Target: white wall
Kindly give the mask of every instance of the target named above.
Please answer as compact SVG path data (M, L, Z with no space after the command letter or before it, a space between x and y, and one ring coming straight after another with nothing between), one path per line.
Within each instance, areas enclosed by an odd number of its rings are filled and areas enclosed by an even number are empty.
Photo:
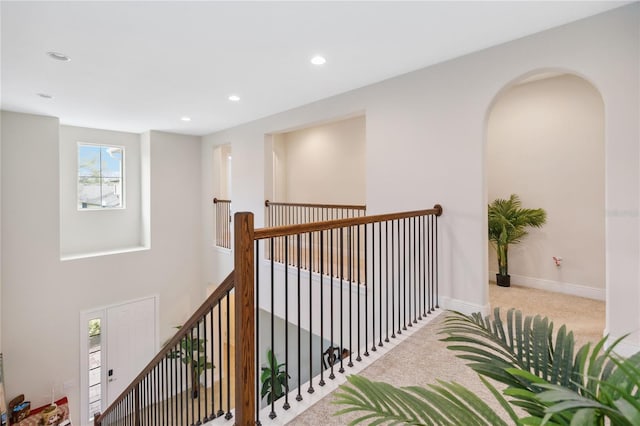
M605 270L605 232L604 189L605 185L604 156L604 105L598 91L585 80L576 76L567 75L532 82L515 86L501 96L494 105L489 118L487 134L488 149L487 166L489 201L499 198L508 198L511 193L519 194L525 207L534 208L543 207L548 213L547 223L540 229L532 229L522 244L511 246L509 250L509 271L512 276L512 284L535 284L555 290L573 291L596 298L604 298ZM494 274L497 269L495 250L490 249L489 268ZM555 266L552 256L563 257L561 267Z
M365 117L361 116L285 133L281 136L285 151L284 158L286 200L273 200L304 203L337 204L365 204L366 189L366 150Z
M6 391L9 398L23 392L35 407L50 401L52 386L57 396L69 395L73 423L81 425L79 418L79 320L81 311L151 295L158 295L160 307L160 341L164 341L175 331L172 327L183 322L202 301L205 291L201 275L201 212L197 207L201 196L200 138L151 131L147 136L150 147L150 180L151 232L154 241L150 250L60 262L59 204L60 196L58 150L59 125L57 118L2 112L2 286L2 335L5 360ZM62 389L65 382L73 384L69 389Z
M486 223L487 183L485 159L487 122L491 104L500 92L524 75L546 69L568 70L585 77L602 95L605 110L606 278L608 307L607 320L608 331L615 337L633 331L628 343L639 344L640 311L639 260L638 240L640 235L638 204L640 170L638 146L639 86L639 4L634 4L611 12L537 34L250 123L204 137L203 150L225 143L232 143L234 155L233 187L235 211L254 211L256 227L263 224L264 135L334 119L361 111L366 112L366 202L369 214L429 207L440 202L444 207L441 228L440 282L443 306L468 311L487 308L488 253Z
M136 134L67 126L60 126L60 198L61 256L64 257L149 246L144 239L141 196L141 136ZM124 146L124 185L125 209L91 210L78 210L77 205L77 142L107 145Z

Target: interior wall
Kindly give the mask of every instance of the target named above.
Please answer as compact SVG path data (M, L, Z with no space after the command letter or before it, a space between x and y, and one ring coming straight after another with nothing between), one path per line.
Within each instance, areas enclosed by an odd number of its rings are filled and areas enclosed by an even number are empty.
M79 366L80 312L147 296L158 295L160 310L160 342L174 334L173 326L183 323L202 301L205 290L201 275L201 211L196 208L201 196L200 138L151 131L147 136L150 147L150 195L152 247L148 250L66 261L60 261L60 173L58 157L59 125L57 118L31 115L3 111L2 116L2 278L2 332L5 367L5 389L9 399L23 392L35 408L50 401L52 388L57 396L68 395L73 423L80 425Z
M287 201L301 203L339 204L365 204L366 194L366 157L365 116L360 116L282 134L286 160L285 173Z
M141 144L140 135L129 133L69 126L60 126L60 209L61 245L60 249L61 257L83 255L101 252L137 248L147 246L143 230L141 195ZM81 210L77 209L77 170L78 142L107 145L123 146L125 151L124 160L124 185L125 209Z
M508 198L511 193L518 194L526 208L545 208L548 222L540 229L531 229L523 242L509 247L509 269L512 284L530 285L604 300L605 276L605 236L604 107L602 98L596 89L584 79L570 74L514 86L498 98L490 113L487 134L487 169L489 202L497 198ZM489 255L490 278L495 279L497 261L494 248L490 248ZM563 258L560 266L555 266L554 256Z
M234 199L235 211L254 211L256 227L264 225L264 135L347 116L358 111L366 111L366 202L369 214L425 208L439 202L445 209L439 221L440 306L468 312L488 309L488 275L486 155L486 124L492 101L506 87L528 73L549 68L570 71L587 78L602 94L605 110L605 219L606 235L607 329L615 338L628 332L635 333L626 341L640 349L640 336L639 235L640 153L638 149L640 18L638 3L452 60L204 137L203 150L222 143L232 143L234 155Z

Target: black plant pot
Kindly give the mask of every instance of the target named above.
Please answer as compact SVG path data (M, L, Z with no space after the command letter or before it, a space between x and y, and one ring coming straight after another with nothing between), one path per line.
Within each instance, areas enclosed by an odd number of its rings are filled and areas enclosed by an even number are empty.
M510 275L504 275L496 274L496 282L498 286L506 287L510 287Z

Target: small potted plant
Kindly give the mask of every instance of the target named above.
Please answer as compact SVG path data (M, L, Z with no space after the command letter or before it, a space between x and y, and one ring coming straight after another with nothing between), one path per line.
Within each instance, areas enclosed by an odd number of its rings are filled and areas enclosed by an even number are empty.
M171 351L166 355L170 359L180 359L185 365L189 366L192 387L191 396L194 400L199 397L199 390L200 384L199 379L201 375L205 370L214 368L213 364L207 361L205 354L205 349L206 339L192 337L189 333L181 340L177 349ZM180 329L181 325L174 328Z
M267 352L267 358L268 364L266 367L262 367L261 381L262 385L261 392L261 398L266 398L268 404L282 397L289 390L288 379L291 377L286 374L285 363L278 363L277 358L270 348Z
M498 264L498 272L496 275L496 281L497 285L505 287L510 286L510 276L508 273L508 251L509 245L519 243L528 233L524 228L531 227L541 227L546 221L546 211L540 208L536 209L526 209L521 207L521 201L517 195L512 194L509 199L497 199L488 205L488 230L489 240L496 249Z

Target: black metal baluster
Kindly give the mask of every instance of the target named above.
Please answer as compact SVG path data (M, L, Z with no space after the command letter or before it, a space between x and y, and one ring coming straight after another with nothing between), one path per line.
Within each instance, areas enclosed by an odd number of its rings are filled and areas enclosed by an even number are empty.
M296 400L299 401L303 400L301 393L301 323L301 311L300 307L301 299L301 234L297 234L297 261L298 265L297 274L297 344L297 361L298 369L297 373L298 379L298 386L297 388L298 392L296 396Z
M362 359L360 353L360 315L360 296L361 278L360 274L361 270L360 257L361 253L360 252L360 230L361 226L358 224L356 238L357 236L357 245L356 254L357 258L356 262L357 268L357 283L356 287L357 295L357 350L357 356L356 361L360 362Z
M392 220L391 225L391 296L392 304L391 302L392 310L392 333L391 338L396 338L395 331L395 288L394 284L395 278L395 238L394 223ZM398 284L398 290L399 288L399 282Z
M164 397L165 405L165 415L166 423L170 423L170 418L169 407L170 403L169 394L170 396L169 389L169 381L168 379L169 375L168 370L169 364L169 360L165 358L162 361L164 364L165 369L164 374L165 372L163 379L165 386L164 385L165 391L165 399Z
M330 303L330 334L331 346L330 351L333 351L334 343L334 293L333 289L334 271L334 235L335 229L331 229L329 234L330 238ZM335 362L333 362L329 359L328 361L330 365L330 372L329 379L333 380L335 377L334 370L334 366Z
M418 242L418 274L417 278L418 284L418 319L421 320L423 311L423 283L422 276L423 278L422 246L422 221L423 215L417 218L418 224L417 238Z
M289 354L288 341L289 329L288 306L288 293L289 260L289 256L288 251L289 245L288 236L284 236L285 246L284 250L285 260L285 277L284 275L285 283L285 375L287 379L287 384L285 394L285 401L283 407L287 411L290 407L288 399L289 390L288 386L289 370L289 362L288 358Z
M365 347L364 356L369 356L368 347L368 322L367 318L368 314L368 287L369 287L367 279L368 262L367 261L368 257L367 246L367 226L365 223L364 228L364 275L363 279L365 288L365 312L364 316L365 326ZM372 321L373 336L373 341L375 341L375 320L373 312L374 308L372 310ZM373 300L375 300L375 282L373 283L372 292ZM374 231L374 225L372 225L372 236ZM375 352L375 342L372 349ZM372 244L372 253L375 250ZM373 253L373 254L375 258L375 253ZM374 276L375 271L372 275Z
M406 217L402 221L403 235L402 239L403 259L403 305L403 330L407 330L407 296L409 297L409 310L410 308L410 290L408 296L407 293L407 254L407 234Z
M432 246L432 216L429 216L428 244L428 248L429 254L428 253L429 269L429 278L428 287L429 297L428 296L429 303L429 308L428 312L431 313L433 309L433 266L432 261L433 257Z
M210 332L210 350L212 367L211 372L211 415L205 420L209 421L215 419L215 399L214 394L215 384L214 386L215 378L215 368L220 369L222 365L213 365L215 359L214 326L213 306L211 306L209 310ZM205 402L206 404L207 397L205 397ZM205 383L205 389L206 387L206 381Z
M324 231L320 231L319 236L320 254L319 252L320 260L320 268L319 272L320 286L320 348L319 352L320 356L320 378L319 385L324 387L325 383L324 378L324 373L322 353L322 347L324 340L324 317L323 313L324 309L324 293L323 289L324 283L323 279L324 275Z
M224 418L228 420L234 416L231 412L231 394L230 390L231 378L230 343L230 291L228 291L226 295L226 329L227 343L226 347L227 367L227 412ZM259 333L259 329L256 325L256 337ZM256 254L256 259L259 259L258 251ZM256 350L258 350L259 345L256 345ZM256 247L260 246L256 243ZM260 262L256 262L257 265ZM258 295L256 292L256 298ZM257 276L256 279L257 282Z
M179 357L176 365L178 371L179 381L179 388L178 397L180 405L180 422L181 426L185 425L184 424L184 407L183 394L187 392L183 382L183 363L180 361ZM181 339L178 345L176 350L180 357L182 356L183 339ZM152 419L155 425L155 412Z
M417 268L416 261L417 257L416 252L416 220L415 216L411 218L413 225L413 233L412 231L413 238L413 324L417 323L418 313L418 300L419 302L417 291L417 277L416 266Z
M353 358L352 329L352 311L353 313L352 304L352 298L353 292L352 287L353 279L352 275L353 265L352 252L353 248L352 233L352 228L353 227L349 226L347 235L348 255L348 272L349 294L349 310L348 308L349 316L349 361L347 365L350 367L353 367Z
M345 228L340 228L340 289L340 345L339 349L340 363L339 373L344 373L344 366L342 354L342 350L344 349L343 330L343 292L344 270L344 240L343 229Z
M218 397L219 401L219 408L216 414L219 417L224 415L223 404L223 359L222 352L223 344L222 321L222 299L218 303L218 344L218 357L220 365L219 370L219 393Z
M192 426L194 425L195 421L195 413L194 400L197 393L197 380L194 368L198 364L193 363L190 367L191 385L192 389L191 390L190 400L191 406L191 422ZM189 335L191 339L191 343L189 346L189 352L188 356L193 357L193 353L194 349L193 345L194 343L194 338L193 334L194 330L193 327L190 331Z
M255 381L256 397L256 424L261 424L259 415L261 398L259 378L260 364L260 352L259 327L260 323L259 319L260 303L259 289L260 287L259 270L260 272L259 251L260 241L255 241L255 260L255 298L257 306L255 318L255 324L256 328L255 333L255 362L256 376ZM230 360L228 354L228 350L230 342L229 334L227 331L227 365L230 366ZM227 383L228 385L227 400L229 405L230 392L229 394L230 376L228 375ZM228 419L231 411L229 409L225 418ZM226 297L230 297L228 293ZM227 311L227 315L229 315L228 310ZM229 303L227 299L227 304Z
M427 239L426 235L427 221L427 216L422 216L422 267L423 265L422 273L423 305L422 311L424 316L427 316L427 278L427 271L428 267L427 260Z
M309 232L308 237L309 235L309 387L307 392L311 394L314 393L313 382L312 366L313 362L313 343L312 314L313 308L312 297L313 289L312 282L313 260L313 233Z
M275 318L274 309L274 262L270 261L271 295L271 331L270 329L272 359L267 359L267 365L271 372L271 388L272 392L271 399L271 411L268 418L272 419L276 418L275 407L275 375L277 366L271 362L275 355L274 332L274 316ZM274 237L269 239L271 250L273 250L274 242Z
M435 219L435 287L436 291L435 300L435 307L439 309L439 285L438 262L438 217L436 214Z
M371 351L377 351L376 342L376 331L375 324L376 318L375 309L376 305L375 300L375 295L376 287L375 289L376 273L376 256L375 252L376 248L375 239L375 223L371 224L372 242L372 268L371 272L372 282L372 303L371 307L372 315L371 319L372 323L372 344ZM381 322L382 314L381 309L378 314L379 321L380 321L379 325L380 333L382 325ZM381 270L381 251L379 251L378 256L378 265ZM382 295L379 288L379 298L381 301ZM381 222L379 222L379 226L381 226ZM365 248L366 250L366 243Z
M383 268L382 263L382 222L379 222L379 238L378 243L379 247L378 251L379 255L378 259L379 261L379 278L378 283L379 305L379 312L378 310L379 318L379 339L378 346L383 347L382 339L383 329L382 320L383 316L382 305L382 272ZM375 340L375 334L374 336L374 342Z

